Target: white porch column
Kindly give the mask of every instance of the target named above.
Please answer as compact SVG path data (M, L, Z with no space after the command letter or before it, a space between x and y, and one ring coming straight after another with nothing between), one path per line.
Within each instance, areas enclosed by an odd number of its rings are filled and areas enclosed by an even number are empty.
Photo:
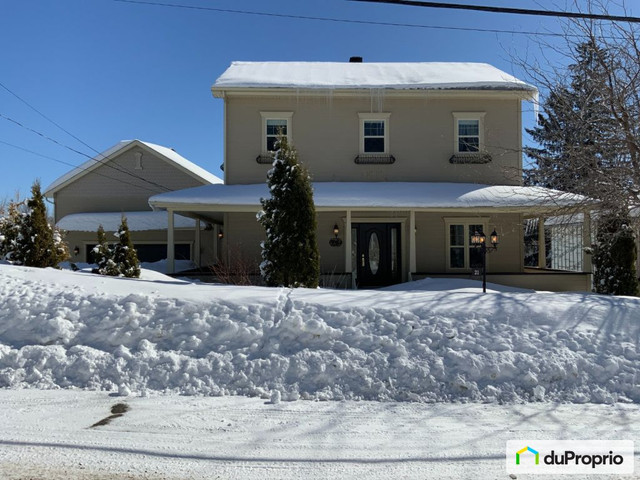
M409 264L408 281L412 281L412 276L416 271L416 230L415 215L415 211L411 210L409 218Z
M538 248L539 252L538 265L539 268L546 268L546 249L545 234L544 217L538 217Z
M587 252L588 248L590 253L591 243L591 225L590 212L586 210L583 215L583 227L582 231L583 247L583 264L582 271L585 272L592 273L592 254Z
M213 236L214 234L213 243L213 260L214 264L218 264L219 260L219 237L218 239L219 231L219 225L215 223L213 230Z
M345 242L345 273L352 273L352 254L351 250L352 246L352 242L351 229L352 231L351 222L351 211L347 210L346 214L345 227L345 236L344 234Z
M201 233L200 226L201 228L200 220L196 218L195 229L196 229L194 243L194 261L199 268L201 265Z
M171 274L175 272L175 251L174 228L174 212L171 210L167 210L168 214L167 244L167 273Z
M351 211L347 210L346 212L344 241L345 247L345 273L350 275L352 288L355 288L355 279L352 273L353 268L352 261L352 228Z

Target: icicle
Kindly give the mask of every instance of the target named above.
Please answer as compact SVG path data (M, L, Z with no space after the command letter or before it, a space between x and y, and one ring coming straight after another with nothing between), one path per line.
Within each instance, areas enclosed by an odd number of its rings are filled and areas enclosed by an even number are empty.
M536 91L532 96L532 104L533 102L535 121L538 126L539 124L539 110L540 106L539 99L539 93L536 89Z

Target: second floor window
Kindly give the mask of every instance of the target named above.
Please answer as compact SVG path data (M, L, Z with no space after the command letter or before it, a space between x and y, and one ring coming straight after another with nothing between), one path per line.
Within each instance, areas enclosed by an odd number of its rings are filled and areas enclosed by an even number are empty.
M286 119L266 119L266 149L268 152L272 152L276 151L276 147L277 141L279 135L287 136L287 123L288 123Z
M389 113L371 113L369 114L359 113L360 123L360 154L389 154Z
M261 112L262 122L262 153L274 153L277 149L277 144L278 136L281 134L286 137L289 142L291 142L291 124L293 112Z
M484 133L483 128L484 112L476 112L464 113L454 112L454 154L468 154L479 153L484 150Z
M377 121L368 121L364 120L364 153L381 153L385 152L385 123L383 120Z
M479 120L458 120L458 152L478 152L480 144L479 127Z

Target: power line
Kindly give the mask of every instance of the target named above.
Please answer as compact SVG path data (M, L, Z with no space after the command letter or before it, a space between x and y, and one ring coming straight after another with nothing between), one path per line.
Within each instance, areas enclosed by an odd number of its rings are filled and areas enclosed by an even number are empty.
M414 28L476 32L521 35L531 35L557 37L576 36L562 33L496 29L445 26L418 24L359 20L339 18L287 14L240 10L178 4L139 0L110 0L115 2L151 6L156 6L190 10L211 11L215 12L270 17L321 21L339 23L382 26Z
M94 160L115 170L152 185L168 191L173 189L149 180L132 172L130 172L116 165L106 163L104 155L70 132L40 111L6 86L0 82L0 86L24 104L37 113L42 117L76 140L97 154L94 158L82 152L65 145L39 132L29 128L10 118L0 114L4 118L42 137L74 152Z
M51 160L64 165L72 167L81 171L87 170L92 167L89 167L82 169L78 166L68 162L46 155L42 154L26 148L1 140L0 139L0 143L10 147L23 151L39 157ZM94 174L102 177L139 188L142 188L151 192L156 192L156 190L140 185L136 184L120 179L103 174L95 170Z
M0 113L0 117L49 141L80 155L81 155L102 165L139 180L167 191L173 190L169 188L134 174L124 169L118 167L110 163L105 162L98 158L94 157L72 147L62 143L38 131L31 128L12 118ZM137 186L139 186L128 182L124 182L128 184ZM107 159L101 153L100 155ZM146 190L155 191L150 189Z
M600 20L615 21L631 23L640 23L640 17L621 16L575 12L529 9L525 9L506 7L499 7L478 5L456 4L438 2L407 0L348 0L356 2L382 3L425 7L430 8L449 9L468 10L495 13L502 13L522 15L545 16L567 18L573 18L593 20Z

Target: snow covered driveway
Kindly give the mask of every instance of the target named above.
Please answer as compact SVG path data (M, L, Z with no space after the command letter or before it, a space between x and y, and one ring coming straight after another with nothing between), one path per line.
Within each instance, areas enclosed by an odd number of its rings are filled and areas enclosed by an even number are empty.
M144 397L115 397L103 392L71 391L0 390L0 479L216 479L339 478L396 479L406 478L469 479L508 479L504 457L505 441L520 438L609 439L640 439L640 412L635 405L587 405L539 403L522 405L371 402L324 402L302 401L271 404L262 399L241 397L189 397L172 395ZM108 415L112 404L126 402L131 409L105 426L90 428L92 424ZM636 476L627 478L640 478L638 457L636 453Z

